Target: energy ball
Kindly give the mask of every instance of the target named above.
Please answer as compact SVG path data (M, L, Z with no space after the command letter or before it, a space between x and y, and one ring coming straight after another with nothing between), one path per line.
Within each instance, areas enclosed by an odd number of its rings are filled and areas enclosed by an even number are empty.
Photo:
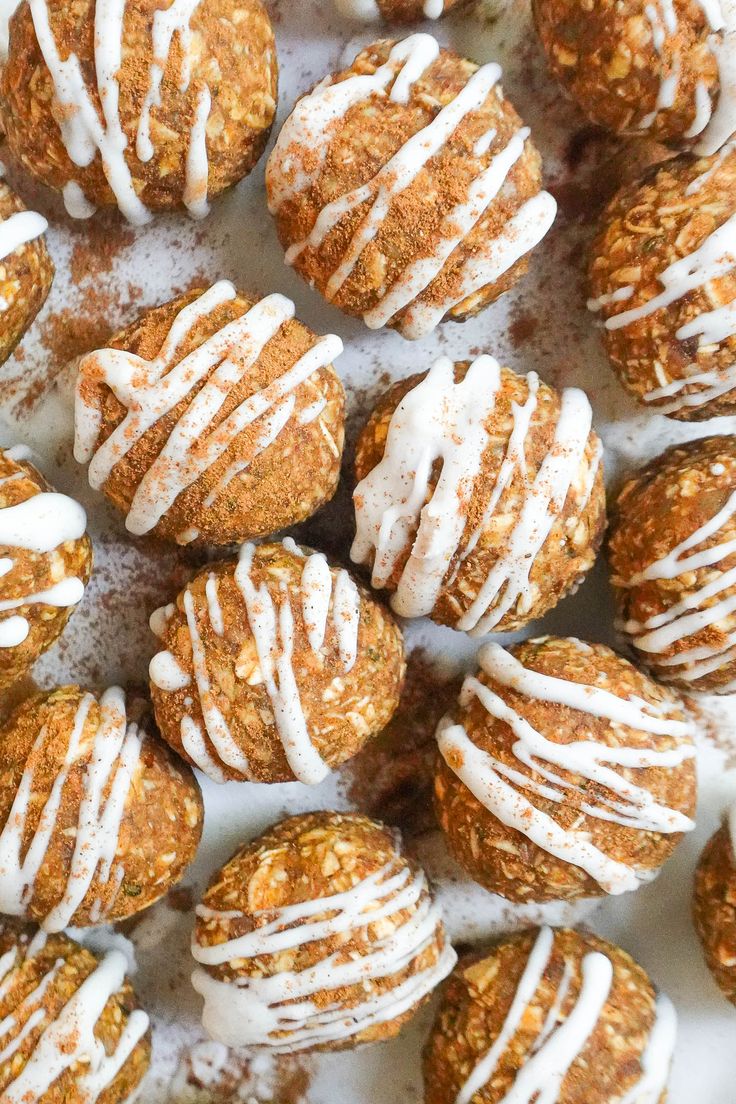
M695 928L702 944L707 964L717 984L730 1002L736 1005L736 806L732 806L721 828L713 835L703 851L696 871L693 904Z
M0 689L17 681L58 638L75 607L82 599L92 569L92 547L86 532L86 515L82 506L66 495L54 492L41 474L28 460L29 453L21 446L0 450Z
M224 280L205 290L195 290L145 314L112 340L110 348L91 353L81 360L77 385L75 456L80 463L89 463L89 481L125 513L127 531L137 535L150 534L180 543L228 544L267 535L306 519L334 494L338 483L344 436L344 390L331 362L344 347L337 336L318 337L294 318L294 303L275 293L254 304Z
M91 952L63 934L49 935L3 921L0 927L0 1016L1 1020L0 1095L9 1104L81 1104L100 1100L100 1104L124 1104L132 1098L150 1065L149 1017L139 1007L126 972L126 958L119 950L111 950L100 961Z
M116 206L132 224L144 224L155 212L185 207L195 219L208 214L208 201L248 174L264 151L276 110L277 65L273 30L264 6L257 0L120 0L112 5L89 0L24 0L9 23L9 51L0 78L0 118L12 153L34 177L62 193L70 216L88 218L97 207Z
M590 307L602 318L605 348L624 387L652 411L690 422L736 413L736 150L730 146L714 157L697 159L682 157L666 162L637 183L622 188L609 205L592 249L589 269Z
M364 22L377 22L382 20L392 23L406 23L426 19L438 19L465 0L335 0L335 5L339 13L348 18Z
M709 155L718 151L736 131L736 93L730 61L736 40L736 16L730 4L702 3L692 0L609 0L586 4L576 0L534 0L533 6L537 27L553 74L591 121L621 135L644 135L658 141L692 146L700 154Z
M369 739L384 728L398 706L405 670L402 634L392 618L345 570L331 566L323 554L302 549L288 538L282 544L244 545L238 558L204 568L179 595L175 603L153 614L151 628L161 639L162 649L150 663L151 690L159 729L173 748L213 780L320 783L332 769L357 753Z
M593 563L605 527L605 504L600 441L591 427L592 412L586 395L575 388L559 393L540 381L535 373L520 377L485 354L471 364L439 358L428 371L396 384L380 400L358 442L356 459L357 487L354 494L357 531L351 554L354 562L371 566L373 587L390 589L394 611L405 617L429 616L435 621L476 635L517 629L547 612L566 594L575 589Z
M569 1104L663 1104L676 1040L677 1019L673 1005L665 995L657 993L646 973L625 951L591 934L545 927L503 938L485 954L479 953L462 960L448 982L439 1013L424 1052L425 1104L500 1104L535 1100Z
M347 314L358 316L373 330L389 324L407 338L425 337L444 319L462 321L478 312L511 287L527 268L527 254L543 238L555 218L556 201L541 189L541 160L526 128L500 89L501 68L493 62L480 67L439 46L431 35L417 34L397 43L382 41L362 51L349 68L330 76L300 100L282 128L266 169L267 194L287 261L312 286Z
M44 304L51 288L54 275L54 267L45 244L44 235L49 223L40 214L28 210L20 199L0 177L0 365L9 358Z
M437 813L451 851L470 876L487 889L517 903L575 899L629 891L653 880L683 834L694 827L696 789L695 750L683 707L673 693L657 685L609 648L572 639L546 637L517 644L508 651L493 642L480 648L478 674L465 679L457 708L438 725L439 752L435 785Z
M622 631L640 659L657 677L689 691L725 694L736 692L736 436L726 435L701 439L672 447L625 483L616 503L607 547Z
M358 814L318 812L288 818L242 849L215 875L199 907L191 951L198 965L191 980L205 1000L203 1025L212 1038L228 1046L269 1048L273 1052L289 1053L306 1050L339 1050L395 1037L452 969L457 957L447 941L438 907L433 904L424 872L401 853L399 833Z
M202 831L203 809L199 788L191 771L149 733L144 702L128 701L120 687L109 688L100 697L73 685L27 699L0 729L0 912L36 922L49 932L122 920L143 910L164 895L179 880L194 857Z

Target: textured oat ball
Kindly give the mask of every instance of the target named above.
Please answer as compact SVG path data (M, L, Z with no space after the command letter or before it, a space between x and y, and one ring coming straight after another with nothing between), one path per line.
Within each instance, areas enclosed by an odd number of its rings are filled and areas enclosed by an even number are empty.
M237 779L269 783L298 780L313 785L362 748L367 740L385 727L398 705L405 669L402 634L389 613L356 585L347 571L329 565L323 554L303 550L288 539L281 544L245 545L237 560L214 564L198 573L173 604L156 612L150 621L163 647L149 665L156 718L164 738L181 754L214 780Z
M126 957L118 950L109 951L102 960L63 934L47 936L5 920L0 927L0 1017L4 1031L0 1068L0 1093L4 1100L42 1104L83 1104L96 1099L102 1104L122 1104L132 1098L149 1067L151 1048L148 1016L140 1009L126 973Z
M185 5L175 0L127 0L113 8L90 0L40 0L32 6L25 0L10 21L9 53L0 78L0 118L13 154L33 176L62 193L71 216L88 217L96 207L117 206L132 223L142 224L155 212L185 206L195 218L207 214L209 200L248 174L264 151L276 109L277 67L273 29L261 0L203 0Z
M17 446L0 451L0 688L9 686L19 678L60 635L75 607L81 600L92 569L92 547L86 532L85 510L70 497L54 492L41 474L27 459L28 451Z
M395 1037L456 962L422 869L401 854L399 833L358 814L317 812L288 818L242 849L214 877L199 908L192 949L197 965L192 981L205 1000L203 1023L210 1036L232 1047L269 1047L278 1052L343 1049Z
M513 285L527 267L527 253L546 235L556 211L554 199L541 189L541 159L517 113L501 93L499 67L493 63L480 67L439 46L430 35L418 34L398 43L382 41L362 51L350 67L329 77L299 101L281 131L266 168L268 200L288 262L311 285L347 314L361 317L371 329L390 325L408 338L418 338L432 331L443 319L462 320L477 313Z
M626 1100L663 1104L676 1037L676 1015L669 998L656 992L645 971L623 950L595 936L570 930L542 928L506 937L485 954L477 953L462 960L451 977L424 1053L425 1103L435 1104L498 1104L512 1100L552 1099L558 1104L617 1104Z
M181 543L227 544L269 534L306 519L334 494L338 483L344 436L344 390L331 362L343 349L339 337L319 337L294 318L294 303L277 293L253 303L224 280L207 289L193 291L147 313L112 340L110 348L91 353L81 361L77 385L75 458L89 464L89 481L126 514L126 528L135 535L151 534Z
M707 964L715 980L728 1000L736 1005L736 844L736 806L729 813L720 829L711 837L702 854L696 871L693 902L693 911L695 927L702 944Z
M394 385L380 400L357 444L355 506L357 532L352 551L353 561L371 566L373 586L391 590L393 608L404 617L431 616L435 621L478 635L517 629L539 617L577 587L593 563L605 527L605 504L600 441L591 427L591 407L583 392L572 388L560 393L540 381L534 372L522 377L484 355L471 364L442 358L428 371Z
M682 157L666 162L640 181L620 189L603 215L601 229L592 246L589 269L590 307L602 318L605 348L624 387L651 410L688 422L736 413L736 255L736 150L729 147L718 156L696 159Z
M41 215L28 210L18 196L0 178L0 365L8 359L34 320L48 296L54 276L54 267L43 238L48 223Z
M608 542L611 576L620 616L619 626L643 663L659 678L691 691L727 694L736 691L736 436L726 435L701 439L670 448L626 482L616 501Z
M591 121L619 134L646 135L662 142L694 144L700 153L715 153L730 137L736 127L733 98L727 67L727 24L718 5L703 5L694 0L648 3L644 0L601 0L595 3L583 3L578 0L533 0L537 27L553 74Z
M0 736L0 912L39 923L46 931L117 921L136 914L163 896L181 877L195 855L202 829L203 809L199 788L190 770L151 734L145 704L114 687L97 696L74 685L29 698L4 722Z
M671 691L657 685L610 649L569 638L545 637L515 645L508 652L496 644L484 645L479 654L480 671L464 683L457 708L439 725L435 796L439 820L452 853L469 874L484 887L517 903L572 899L609 893L620 894L652 880L672 853L682 833L692 829L696 794L695 751L683 706Z
M438 19L456 7L462 5L467 0L335 0L335 5L339 13L348 18L364 22L375 22L383 20L389 23L409 23L425 19Z

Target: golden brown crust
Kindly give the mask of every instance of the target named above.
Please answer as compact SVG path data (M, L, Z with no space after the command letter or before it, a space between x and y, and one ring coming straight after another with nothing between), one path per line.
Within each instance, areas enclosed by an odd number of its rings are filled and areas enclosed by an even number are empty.
M139 199L152 211L181 207L185 185L186 160L198 98L205 84L211 89L212 107L207 126L210 198L216 196L249 173L264 151L275 113L277 90L277 65L273 29L261 0L202 0L192 18L193 45L191 78L187 92L180 92L182 49L175 35L162 87L162 104L152 108L151 136L154 146L154 158L144 163L134 154L141 107L149 87L152 52L152 20L161 0L126 0L123 34L123 63L119 74L121 126L128 140L126 158ZM99 155L88 168L71 162L54 116L54 86L36 38L30 7L25 1L11 21L9 58L2 75L2 122L11 150L29 172L59 191L72 179L80 185L88 199L99 207L117 203L104 175ZM90 92L99 107L94 74L94 0L47 0L52 30L62 59L74 52L80 59Z
M695 875L693 910L695 929L700 939L708 966L715 980L730 1003L736 1004L736 863L729 826L726 822L710 839L701 856Z
M40 237L22 245L0 261L0 364L4 363L10 356L44 304L51 288L54 276L54 266L45 244L44 237ZM0 180L0 220L4 221L15 213L25 211L25 205L4 181Z
M338 483L344 436L344 388L332 365L316 370L298 390L294 412L276 439L209 501L231 465L253 453L254 444L264 427L259 419L236 436L222 456L179 495L151 532L168 540L196 532L195 543L228 544L270 534L306 519L334 495ZM239 383L233 387L210 426L220 425L240 403L288 371L320 339L309 329L294 318L283 325ZM135 492L178 421L218 364L214 364L210 372L167 414L152 425L114 467L102 490L121 511L128 512ZM151 361L159 353L176 314L203 294L203 289L196 289L162 306L149 311L110 341L110 347L124 349ZM94 355L85 359L79 386L83 401L101 412L98 448L125 418L126 409L107 385L96 377ZM255 304L240 293L202 318L176 350L176 364L234 319L244 316ZM297 415L321 396L327 405L317 418L301 426Z
M67 1003L96 968L97 960L92 953L63 934L49 935L40 949L26 958L28 945L34 934L31 929L3 920L0 930L0 954L5 954L16 948L25 959L16 969L12 982L0 999L0 1018L14 1017L19 1028L30 1021L29 1012L39 1006L34 1002L23 1007L23 998L33 991L56 964L62 964L43 993L42 1005L46 1013L44 1022L28 1033L12 1057L0 1064L0 1092L4 1091L19 1074L37 1046L44 1028L55 1021ZM113 1054L120 1041L131 1013L140 1007L127 977L122 987L107 1001L95 1027L95 1035L103 1045L108 1056ZM149 1069L151 1052L150 1032L138 1042L110 1084L98 1097L99 1104L121 1104L129 1098ZM40 1098L34 1098L34 1104L82 1104L88 1097L78 1079L89 1071L89 1063L77 1063L61 1074Z
M237 560L214 564L198 574L179 596L162 638L162 647L170 651L191 683L181 689L167 692L152 683L151 690L157 720L163 736L185 759L189 758L182 742L181 719L188 715L205 732L201 701L194 688L192 643L184 606L184 594L190 593L214 702L224 718L236 745L246 756L253 779L264 783L294 780L273 715L243 597L235 579ZM251 576L255 589L264 583L277 600L283 585L290 596L294 623L293 670L312 745L331 768L353 756L388 723L398 704L405 670L402 634L390 614L360 587L360 622L355 666L346 674L339 660L337 637L333 625L328 626L324 648L317 655L308 644L299 589L304 560L280 544L262 544L255 551ZM212 628L206 591L207 581L212 572L216 576L225 632L221 636ZM223 763L208 737L207 752L228 777L243 779L238 770Z
M39 553L21 548L0 546L0 558L13 558L13 569L0 577L0 600L7 601L44 591L63 579L77 577L87 584L92 570L92 545L86 533L81 539L67 541L49 553ZM0 647L0 687L11 685L57 640L75 607L58 607L34 603L1 613L1 620L14 616L23 616L29 625L28 636L15 647ZM0 509L18 504L38 494L53 490L38 470L29 461L12 459L7 452L0 450L0 480L7 480L0 484Z
M591 248L589 271L590 290L594 301L632 286L634 293L623 302L602 304L600 314L604 321L623 311L637 308L662 293L661 274L673 263L694 253L709 236L736 213L736 150L724 156L695 159L681 156L649 172L642 180L621 188L604 212L599 233ZM706 375L715 384L732 376L736 352L736 335L714 343L700 342L698 336L678 340L677 332L695 319L736 299L736 273L731 269L638 320L618 329L603 329L605 348L624 387L650 410L662 409L681 421L697 421L736 412L736 383L723 394L708 398L711 383L696 383L677 388L673 393L647 399L651 393L668 388L690 376ZM690 404L670 410L685 397Z
M466 201L471 183L523 125L512 105L493 89L480 109L465 117L439 151L416 176L412 183L393 198L376 236L368 243L354 269L332 300L346 314L361 316L377 305L394 282L414 262L434 254L445 236L440 223L457 205ZM285 249L305 241L325 205L370 181L412 136L427 126L464 87L479 66L446 49L411 87L407 104L376 95L351 107L331 132L327 151L296 142L288 153L288 178L315 170L315 155L325 159L313 185L281 204L275 216L279 238ZM504 187L431 284L413 301L430 306L440 304L453 294L460 295L462 269L467 260L502 231L513 214L541 189L541 159L533 143L526 141L523 153L510 170ZM306 247L294 262L297 272L323 295L351 240L373 202L374 195L343 216L319 248ZM487 285L454 306L446 317L459 322L474 315L510 288L529 266L525 255L497 281ZM333 75L333 84L359 74L373 74L387 59L394 42L382 41L361 51L350 67ZM270 199L282 184L283 166L271 160L267 177ZM488 152L478 156L473 152L476 144L491 128L497 132ZM400 329L407 309L400 310L388 324Z
M644 579L631 586L630 579L663 558L719 514L736 491L736 436L725 435L706 438L672 447L628 480L620 491L614 509L608 541L608 555L620 619L634 648L638 647L636 627L661 616L711 584L719 587L714 595L696 600L692 610L703 610L731 602L736 594L736 585L718 586L720 580L736 568L736 552L718 558L716 563L667 578ZM638 656L658 677L681 687L704 692L728 692L736 676L736 656L729 653L736 627L736 612L715 615L715 621L673 640L664 650L653 652L638 648ZM709 548L730 544L736 540L736 515L732 515L707 539L689 550L694 555ZM701 661L722 653L722 661L714 663L712 670L694 679L699 660L685 661L680 667L671 663L676 656L700 652Z
M459 564L467 540L481 524L506 455L514 423L514 407L521 408L529 396L528 379L502 367L501 382L493 409L485 423L490 439L468 502L464 540L445 577L445 581L431 616L434 621L454 627L471 606L485 580L507 548L508 535L517 521L531 484L552 444L560 410L560 393L540 382L537 404L525 442L526 477L517 467L472 552ZM577 588L592 565L603 538L605 526L605 497L602 464L598 469L592 491L581 509L580 500L586 477L597 457L600 443L596 432L590 433L584 459L562 511L531 568L530 585L496 626L495 631L514 631L541 617ZM383 458L390 421L399 403L427 374L421 373L395 384L379 401L357 442L355 466L357 480L363 480ZM403 555L399 557L388 587L394 590L405 567L411 548L408 543ZM469 362L455 363L455 382L465 378ZM434 493L435 481L430 482L429 494Z
M560 928L554 932L554 947L542 980L518 1028L503 1051L492 1080L472 1098L478 1104L501 1104L527 1059L559 991L565 967L572 970L571 983L561 1007L562 1018L569 1014L580 992L582 962L587 953L602 952L613 964L612 987L595 1027L563 1081L557 1099L560 1104L591 1104L622 1099L642 1076L641 1056L655 1020L655 993L648 976L625 951L593 935ZM453 1104L474 1068L498 1038L538 933L534 930L508 936L493 946L487 954L477 953L462 960L448 982L440 1010L424 1052L425 1104Z
M604 890L585 870L548 853L519 831L501 823L468 789L441 756L437 757L435 796L438 817L453 855L475 880L492 892L518 903L576 899L603 894ZM674 721L686 718L674 694L651 681L624 659L602 645L584 645L569 639L546 637L516 645L509 650L528 670L610 691L623 699L632 696L671 709ZM585 791L567 790L565 803L551 801L536 792L514 787L565 830L575 830L607 856L645 874L657 871L673 852L681 834L664 834L622 825L586 814L580 806L612 797L599 783L584 779L563 768L554 767L556 775ZM501 685L481 670L477 677L543 736L563 746L578 740L595 740L603 746L652 747L652 735L553 703L533 698ZM508 724L491 716L475 695L468 706L456 708L452 718L462 723L474 744L514 771L543 783L543 778L518 760L512 749L517 738ZM676 768L653 767L619 770L624 777L650 791L655 801L689 816L694 816L696 791L695 762L690 758ZM681 745L681 738L656 736L658 750Z
M619 134L645 134L659 142L682 141L696 118L696 87L700 83L715 104L720 90L718 66L708 42L712 32L703 7L694 0L673 0L677 29L673 34L663 24L664 40L659 51L655 44L652 24L647 16L645 0L597 0L596 4L575 0L534 0L534 16L552 73L591 120ZM673 107L656 110L662 82L673 73L679 55L679 76Z
M99 867L72 919L74 927L122 920L150 906L179 881L195 855L203 826L203 806L200 790L193 773L153 736L146 732L139 760L127 795L110 878L102 880ZM86 693L80 687L68 686L27 699L8 719L0 730L0 826L6 826L25 769L33 769L33 790L22 841L24 854L39 826L44 807L67 754L77 711ZM41 923L62 899L69 883L81 805L91 769L92 742L100 723L100 705L93 698L82 731L81 744L85 751L77 757L63 785L58 812L40 870L28 899L23 919ZM139 720L144 729L151 727L143 701L129 700L128 721ZM103 796L107 800L115 775L107 781Z
M274 917L272 910L346 892L360 881L390 866L392 877L406 868L418 874L417 864L399 853L396 831L355 813L316 812L289 817L243 848L213 877L202 901L207 908L219 911L239 910L243 915L225 921L198 916L195 938L200 945L213 946L256 929ZM404 924L427 898L426 888L416 904L396 911L378 923L361 927L343 934L306 943L292 950L208 969L221 980L258 976L275 976L284 971L302 972L334 952L338 963L370 953L376 940L387 938L392 929ZM362 984L318 991L312 999L320 1010L338 1002L348 1010L375 996L387 993L410 977L437 964L445 944L444 928L439 924L433 940L403 970L381 978L367 978ZM310 1048L316 1050L337 1050L395 1037L428 997L394 1019L368 1027L340 1043L331 1043Z

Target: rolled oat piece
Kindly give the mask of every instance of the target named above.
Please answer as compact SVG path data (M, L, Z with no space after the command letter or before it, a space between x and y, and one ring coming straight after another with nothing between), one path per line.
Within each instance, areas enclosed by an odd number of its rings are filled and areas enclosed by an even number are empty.
M693 913L695 928L701 942L708 967L722 992L731 1003L736 1004L736 804L728 810L723 823L710 839L702 854L696 870L693 899Z
M517 629L540 617L578 586L594 561L606 525L601 442L592 428L592 411L585 393L572 387L560 393L543 383L534 372L521 377L484 354L471 363L439 358L428 371L397 383L380 399L358 441L356 459L357 487L354 494L357 531L351 554L354 562L371 566L373 587L390 590L393 609L404 617L424 616L474 635Z
M247 175L263 153L276 110L277 66L273 29L261 0L148 0L119 0L113 5L82 0L70 6L66 0L24 0L10 20L8 51L0 78L2 125L13 154L33 176L61 193L71 217L87 218L99 207L116 206L133 225L147 223L155 212L185 207L195 219L207 215L210 200Z
M664 994L657 993L645 971L622 949L589 933L544 927L503 938L486 953L479 952L462 959L446 986L440 1009L424 1053L425 1103L434 1104L508 1104L547 1099L562 1104L664 1104L676 1039L677 1018L673 1005Z
M266 170L268 201L287 260L308 283L347 314L359 317L372 329L391 326L410 339L424 337L446 318L462 322L506 292L526 270L528 254L548 232L556 213L555 201L541 186L541 160L528 131L500 90L501 68L493 62L480 67L439 46L431 35L417 34L399 42L380 42L362 51L349 68L329 76L298 102L281 130Z
M192 772L153 736L145 703L114 686L99 696L74 685L31 697L15 710L0 729L0 913L36 922L47 932L118 921L138 913L162 897L182 876L194 857L202 831L203 809L199 788Z
M736 692L736 437L724 434L672 447L625 482L615 504L608 543L611 578L619 612L619 627L641 660L659 679L692 692L727 694Z
M712 158L677 157L648 173L642 181L621 188L604 213L599 234L592 245L589 265L590 307L602 321L605 348L624 387L650 410L684 421L696 421L736 413L736 149L729 145Z
M451 851L470 876L491 891L517 903L575 899L631 891L654 879L684 833L693 829L696 795L695 749L690 726L681 702L608 648L569 638L543 637L504 649L496 643L485 644L479 654L479 673L466 679L456 708L439 724L435 794L438 817Z
M181 543L229 544L267 535L306 519L334 494L338 483L344 436L344 390L331 362L344 348L336 335L318 336L294 318L294 303L277 293L253 303L224 279L208 289L197 289L146 313L111 340L110 347L85 356L79 365L75 419L75 459L88 465L89 484L102 491L126 517L126 529L137 536L150 534Z
M21 200L1 178L0 173L0 365L9 358L45 303L53 282L54 266L45 244L45 232L49 225L43 216L27 209Z
M205 998L203 1025L213 1038L231 1047L267 1048L276 1053L344 1049L395 1037L452 969L456 961L423 871L400 851L399 833L358 814L318 812L288 818L239 851L213 878L198 911L191 951L198 965L193 975L194 988Z
M331 566L323 554L302 548L288 538L281 544L244 545L238 559L213 564L199 572L172 604L154 613L150 624L161 640L161 650L150 663L151 691L160 732L176 751L214 780L320 783L334 767L353 756L388 723L398 705L405 669L402 634L390 614L343 569Z

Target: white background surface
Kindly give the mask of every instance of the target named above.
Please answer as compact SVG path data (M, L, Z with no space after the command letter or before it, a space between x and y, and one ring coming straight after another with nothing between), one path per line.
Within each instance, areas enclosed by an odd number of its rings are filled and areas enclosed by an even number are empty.
M676 440L736 430L733 418L690 427L640 413L624 395L601 354L598 336L584 306L584 246L591 233L590 205L609 192L611 178L626 160L615 144L593 137L547 76L525 3L513 3L493 27L466 11L432 27L439 39L480 62L498 59L504 67L504 88L531 129L544 155L547 182L563 201L558 225L533 258L532 271L512 293L469 324L445 326L433 339L411 345L392 332L374 334L325 305L286 268L264 203L263 162L239 188L215 204L211 217L201 226L170 216L136 233L113 233L114 217L99 228L69 223L57 202L9 172L24 197L46 213L54 225L48 239L58 270L51 298L18 357L0 369L0 443L30 443L48 477L86 503L95 544L96 570L88 594L61 642L38 666L33 677L44 687L71 680L96 684L142 680L155 643L146 626L150 610L173 597L187 570L175 553L145 541L134 544L71 459L72 423L68 381L51 334L73 321L75 334L108 321L110 331L186 287L229 277L254 296L278 290L295 298L299 317L319 332L339 332L347 348L337 365L349 389L353 430L366 415L371 397L390 380L426 368L439 350L460 359L487 350L518 371L535 370L550 383L582 385L590 395L605 444L609 483ZM292 1104L300 1077L310 1082L300 1099L311 1104L413 1104L422 1098L419 1053L432 1012L427 1010L398 1041L350 1054L250 1066L200 1043L199 1000L189 986L188 939L193 917L163 903L146 913L132 932L138 963L136 987L154 1022L155 1063L143 1097L150 1104L263 1099ZM579 909L596 931L629 949L673 997L680 1015L680 1032L670 1104L733 1104L736 1011L721 998L702 961L689 916L692 868L726 801L736 795L736 773L727 774L729 730L736 727L736 706L722 701L710 727L718 746L701 733L701 795L697 831L685 841L658 881L634 895ZM205 784L206 831L197 863L185 881L197 893L235 847L286 812L345 804L338 775L318 788ZM275 22L281 68L280 119L290 110L294 98L373 36L334 16L327 0L279 0L269 5ZM420 852L437 883L453 938L475 940L516 924L525 925L538 914L512 909L466 881L446 856L441 839L434 833L417 841ZM586 584L544 621L544 629L612 642L612 616L603 563ZM408 640L424 644L445 664L470 667L475 646L454 632L423 624L409 627ZM344 492L315 528L330 551L345 556L351 526ZM80 276L80 250L108 236L116 244L105 267ZM206 1062L218 1069L211 1089L187 1087L187 1053L203 1075ZM228 1096L215 1086L223 1071L242 1075L242 1084ZM573 148L582 152L574 172L569 165Z

